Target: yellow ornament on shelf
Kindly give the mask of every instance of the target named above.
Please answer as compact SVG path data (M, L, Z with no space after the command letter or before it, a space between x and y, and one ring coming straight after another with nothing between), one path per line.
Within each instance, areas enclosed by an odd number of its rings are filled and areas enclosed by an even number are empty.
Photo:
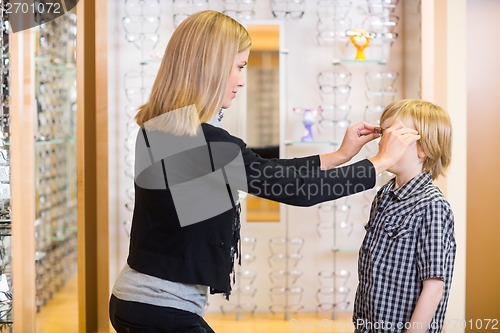
M350 35L350 42L356 47L357 51L355 59L358 60L366 60L366 58L364 54L364 51L368 46L370 42L371 34L366 31L367 30L361 29L357 29L346 32L349 37Z

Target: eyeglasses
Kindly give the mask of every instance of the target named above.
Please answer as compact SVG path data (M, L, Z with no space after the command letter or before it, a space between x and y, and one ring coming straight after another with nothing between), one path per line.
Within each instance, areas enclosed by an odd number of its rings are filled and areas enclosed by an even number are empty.
M173 15L174 27L176 27L186 18L192 14L200 11L208 9L208 0L173 0Z
M137 106L133 105L128 105L130 106L126 106L125 111L125 113L128 117L133 118L134 118L138 111L138 110Z
M326 22L330 21L334 19L341 19L345 18L350 10L352 5L352 1L348 0L318 0L317 5L317 13L318 17L321 22Z
M139 49L143 49L147 48L154 49L158 43L159 39L159 35L155 33L129 33L131 34L126 34L126 39L131 43L137 47Z
M249 264L255 261L256 259L255 255L251 254L244 254L241 258L242 262L247 263L245 264Z
M342 302L330 303L326 302L324 303L320 303L317 307L317 312L329 312L335 310L339 310L344 311L348 310L351 303L347 301L340 301Z
M351 73L345 70L339 69L337 70L324 70L319 72L317 79L318 85L324 93L333 93L333 87L349 86L352 77Z
M144 16L126 16L122 18L122 23L125 30L127 34L152 34L157 33L160 26L160 17L156 16Z
M134 203L132 202L127 202L126 204L125 202L125 207L128 211L133 212L134 207Z
M371 42L370 46L378 46L386 44L393 45L393 44L398 38L398 34L394 32L374 32L370 34Z
M246 236L241 238L241 243L242 247L244 247L249 248L247 249L251 251L255 250L257 239L254 237L250 237Z
M319 237L322 237L323 233L327 230L331 229L333 230L336 226L340 231L345 232L347 238L351 235L353 228L353 223L345 220L342 221L319 221L317 224L317 232Z
M384 89L374 90L366 90L365 92L366 96L369 101L374 102L379 105L386 105L393 101L395 97L397 92L395 88L391 87L388 87Z
M349 127L351 122L347 119L339 120L330 119L322 118L318 121L319 127L319 131L322 132L321 130L336 128L339 129L344 130ZM344 132L340 133L337 133L336 138L336 140L340 139L343 136Z
M332 299L330 298L334 295L340 296L341 300L345 301L347 297L350 292L350 288L349 288L345 286L340 286L338 287L322 287L318 289L317 294L316 293L319 302L321 302L327 299Z
M399 20L399 17L395 15L384 16L374 15L369 15L363 20L362 27L371 32L379 33L390 32L394 32L394 30L398 24Z
M224 12L223 13L231 17L236 20L250 20L254 18L255 16L255 11L253 10L234 10L226 9L222 11Z
M239 280L241 284L251 285L253 284L255 280L257 275L255 271L247 270L241 270L243 271L238 271L237 274Z
M334 102L334 104L339 104L346 103L349 97L351 90L351 85L335 86L324 85L320 87L321 97L324 102Z
M386 10L393 11L397 6L399 2L399 0L366 0L367 2L367 8L370 13L375 14L383 14Z
M321 119L336 121L346 120L351 110L351 105L347 104L323 104L318 107L318 111Z
M365 107L364 114L364 120L370 123L377 124L377 126L380 122L380 118L385 108L385 106L384 105L374 104L370 104Z
M295 253L287 255L282 253L278 254L274 254L268 258L268 263L270 267L278 267L283 265L288 261L292 267L295 267L302 258L303 257L301 254Z
M351 20L350 18L346 18L340 19L336 18L338 19L334 19L327 21L318 21L317 26L317 31L320 32L331 33L335 33L336 36L341 37L347 37L347 33L345 32L350 29L351 25Z
M303 17L305 8L305 0L271 0L271 6L272 14L275 18L284 19L284 18L299 19Z
M160 14L161 8L159 0L125 0L125 11L128 16L154 16Z
M374 90L389 89L393 87L397 80L399 73L394 71L370 71L366 72L364 77L365 79L366 86L368 90Z
M294 287L272 287L270 290L270 296L272 301L277 303L281 302L285 303L284 302L286 298L290 303L299 303L302 298L304 290L302 287L292 286Z
M290 253L300 253L301 250L304 244L304 239L296 237L292 238L275 237L271 238L269 243L270 249L272 254L283 253L286 249Z
M254 286L248 285L244 286L235 286L234 290L233 288L233 293L237 293L244 296L253 298L256 294L257 293L257 289Z
M134 70L126 72L124 76L123 83L126 97L129 102L134 105L139 105L143 103L146 99L150 92L152 86L156 77L156 70L149 68L138 70ZM134 107L134 108L136 112L136 107Z
M140 49L147 48L154 48L157 44L159 40L158 30L160 25L160 17L156 16L145 16L142 15L138 16L127 16L123 17L122 21L123 27L126 33L126 40L133 44Z
M290 271L280 270L275 270L269 273L269 277L271 281L272 284L280 283L285 282L283 281L288 280L289 283L294 284L303 274L303 272L299 270L295 269Z
M232 17L238 20L249 20L254 18L255 14L254 8L255 4L255 0L224 0L224 8L223 13Z
M320 271L318 274L318 278L321 284L331 283L334 279L338 279L342 280L342 283L346 283L346 282L350 275L350 271L343 269L337 271L329 270Z
M123 224L124 230L128 238L129 236L130 238L130 234L132 225L132 220L130 219L128 219L123 222Z
M344 203L328 202L326 203L322 203L317 206L318 212L318 216L320 220L330 220L337 216L341 216L347 218L349 215L351 208L350 204Z

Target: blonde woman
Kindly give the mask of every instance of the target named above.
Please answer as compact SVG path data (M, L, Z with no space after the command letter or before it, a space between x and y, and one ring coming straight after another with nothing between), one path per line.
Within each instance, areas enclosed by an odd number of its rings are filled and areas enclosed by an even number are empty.
M382 127L389 126L398 120L419 132L421 136L420 140L410 145L401 159L389 169L396 176L379 190L373 202L369 221L365 227L367 231L359 255L359 283L355 300L353 321L357 332L377 332L382 331L415 333L431 332L436 333L442 330L451 283L456 249L454 234L454 217L449 204L437 186L431 182L444 173L451 162L451 124L448 114L440 107L429 102L420 100L402 100L388 105L383 112L380 120Z
M363 123L349 127L338 151L327 154L291 159L264 159L247 148L244 142L220 128L221 111L230 107L239 90L244 86L243 71L248 62L251 40L245 28L230 17L215 11L203 11L190 16L182 22L174 32L168 44L148 102L139 109L136 119L141 128L137 136L135 163L135 202L128 259L114 286L110 301L110 319L117 332L214 332L202 318L209 293L224 293L228 299L234 276L234 261L239 258L239 214L238 191L244 191L262 197L293 205L308 206L373 188L377 174L392 166L404 152L407 146L418 139L417 132L399 122L387 130L381 140L379 153L373 158L340 168L336 167L350 160L364 144L378 137L375 126Z

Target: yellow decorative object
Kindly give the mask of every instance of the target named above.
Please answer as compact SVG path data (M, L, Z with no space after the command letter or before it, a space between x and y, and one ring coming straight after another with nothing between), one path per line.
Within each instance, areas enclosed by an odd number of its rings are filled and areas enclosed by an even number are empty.
M355 59L358 60L366 60L366 58L364 54L364 50L368 47L370 40L371 36L366 30L362 29L354 29L356 30L349 31L348 34L350 36L350 40L352 44L356 47L357 51Z

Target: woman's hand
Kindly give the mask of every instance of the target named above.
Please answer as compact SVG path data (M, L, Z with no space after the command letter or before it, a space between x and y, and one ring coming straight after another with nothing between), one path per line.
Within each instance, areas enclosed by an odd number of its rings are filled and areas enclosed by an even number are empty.
M405 152L409 145L420 139L420 136L416 130L405 126L402 122L398 120L390 127L383 129L383 134L379 143L379 150L376 156L369 159L374 165L377 175L388 169L398 162Z
M342 142L338 150L335 152L328 154L320 155L321 165L322 170L330 169L349 161L358 153L365 144L379 137L381 134L375 133L375 129L377 126L369 124L365 122L361 122L352 126L347 129Z

